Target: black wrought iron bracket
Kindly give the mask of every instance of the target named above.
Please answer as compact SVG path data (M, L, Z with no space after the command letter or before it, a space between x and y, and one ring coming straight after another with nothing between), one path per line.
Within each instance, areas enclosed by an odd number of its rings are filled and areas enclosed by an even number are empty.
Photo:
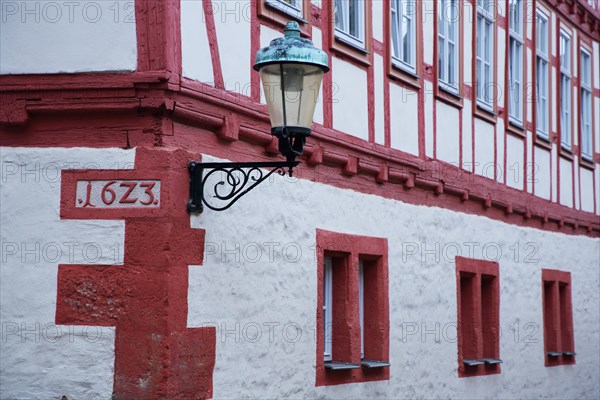
M283 176L287 173L291 176L295 167L299 165L300 161L264 162L230 163L206 163L190 161L188 165L190 173L190 198L187 205L188 212L197 214L202 213L205 206L215 211L222 211L228 209L247 193L275 173ZM210 178L219 179L213 175L221 173L221 179L217 180L213 187L207 187L207 182ZM204 192L208 189L208 193Z

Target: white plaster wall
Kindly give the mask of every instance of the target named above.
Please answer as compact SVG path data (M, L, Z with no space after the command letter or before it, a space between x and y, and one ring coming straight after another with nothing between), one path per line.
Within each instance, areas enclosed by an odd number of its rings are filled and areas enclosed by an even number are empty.
M506 183L508 186L523 190L524 186L524 161L525 151L523 139L518 138L511 135L507 135L507 152L506 156L507 160L507 170L505 171L506 177ZM548 176L545 180L549 180Z
M462 144L463 168L468 171L474 171L474 167L472 157L473 153L472 140L473 142L472 129L472 125L471 110L472 104L469 100L464 100L463 107L463 112L462 127L463 131L462 140Z
M596 190L595 194L596 204L596 214L600 216L600 166L597 164L595 168L595 180L596 184L595 186Z
M383 42L383 32L384 10L383 1L371 1L372 13L372 34L374 39Z
M384 65L383 57L374 54L374 82L375 118L374 122L375 132L375 143L384 144L385 140L385 134L384 127L385 129L384 117L385 113L384 104Z
M390 101L391 147L402 150L411 154L418 155L418 136L419 132L418 125L418 98L419 94L415 91L390 83Z
M558 201L558 175L559 171L557 157L557 145L553 143L550 155L551 159L551 164L550 162L551 170L551 199L554 203Z
M422 3L422 24L421 24L423 32L423 62L427 64L432 65L433 64L434 54L433 46L434 40L434 30L433 32L434 21L436 21L434 10L434 1L438 0L423 0Z
M582 210L590 212L594 212L594 171L583 168L580 168L581 200Z
M526 168L525 179L527 182L527 190L529 193L533 193L534 180L533 173L534 164L533 157L534 152L533 145L533 135L531 131L527 131L526 136L526 146L527 150L526 159ZM545 179L549 180L549 175L547 175Z
M595 112L595 117L594 121L595 121L594 125L595 131L594 136L595 134L595 145L594 145L596 153L600 153L600 98L596 97L594 100L595 108L594 106Z
M228 0L224 1L215 2L216 6L214 14L215 26L219 48L219 53L225 88L228 90L240 93L250 97L251 90L250 86L251 82L250 75L252 70L250 48L251 35L250 28L251 6L250 2L246 0Z
M57 2L42 0L38 1L21 2L3 1L1 7L0 32L0 46L2 54L0 58L0 74L46 73L108 71L131 71L137 68L137 45L134 6L133 2L124 0L100 1Z
M241 398L410 398L597 398L600 394L597 377L600 372L598 343L599 275L597 260L600 242L596 239L552 233L509 225L483 217L469 215L432 207L416 206L307 181L276 177L248 195L226 213L207 212L192 219L192 227L206 229L206 250L204 266L189 268L189 327L217 325L217 356L214 377L214 397L218 399ZM390 381L315 387L316 340L314 334L317 303L317 283L315 253L315 232L317 228L340 232L389 238ZM458 254L493 260L500 259L500 308L502 373L498 375L461 379L457 377L456 311L456 287L454 256ZM576 366L545 368L544 364L541 268L563 269L572 272L575 346L578 354ZM285 199L296 198L294 215L290 214ZM465 243L474 242L472 253ZM414 335L406 332L416 327ZM510 249L520 248L519 255ZM360 214L362 218L348 218Z
M557 19L556 14L555 12L551 12L551 26L549 27L551 43L550 42L551 52L552 56L556 56L558 51L557 46Z
M320 124L323 124L324 118L323 114L324 112L324 106L323 95L322 82L319 88L319 95L317 104L315 108L315 112L313 117L313 121ZM312 37L313 45L318 48L322 48L322 33L320 29L313 27L312 32Z
M206 229L205 258L203 266L190 266L188 327L216 325L218 329L214 389L214 398L391 398L399 393L412 398L533 398L598 398L600 390L596 377L600 373L598 341L600 328L597 313L599 306L597 257L600 240L522 228L485 218L432 207L417 206L295 178L274 176L226 212L208 212L191 218L192 227ZM123 221L93 221L59 220L60 167L132 169L135 151L116 149L2 148L1 235L3 248L0 286L2 336L0 398L110 398L112 389L114 354L114 328L54 326L57 264L61 263L122 264L122 250L115 256L115 245L123 249L124 231ZM316 287L315 230L319 229L389 238L390 364L390 381L315 388L315 350ZM458 379L455 342L456 294L454 255L500 261L501 304L500 308L502 375ZM556 268L573 272L573 305L577 362L576 366L549 368L543 367L541 268ZM24 248L46 248L54 242L63 253L42 251L24 252ZM80 252L90 242L101 249L101 257ZM290 214L285 199L294 199L295 213ZM19 252L7 251L7 242L19 245ZM72 254L65 243L80 243ZM407 328L419 329L409 335Z
M331 57L332 69L333 95L332 99L333 105L333 127L343 132L363 139L368 141L368 101L367 78L366 72L351 64L335 57Z
M567 205L565 206L573 207L573 163L570 161L561 158L559 162L560 186L559 191L560 189L560 204Z
M550 167L551 163L550 158L550 152L544 149L537 147L534 148L535 155L535 163L533 166L533 175L535 182L535 195L549 200L551 199L551 174ZM552 180L554 185L556 180Z
M600 88L600 63L598 62L594 62L593 65L593 84L595 88ZM595 41L593 42L592 43L592 49L594 57L593 59L597 60L600 56L600 43Z
M475 168L475 173L486 177L490 179L495 179L494 148L495 139L494 134L494 127L488 123L476 118L475 121Z
M436 126L436 134L437 158L457 166L459 165L460 139L460 127L459 110L440 101L436 101L436 113L437 117Z
M281 32L279 32L264 25L261 25L260 30L260 46L261 48L269 46L270 42L274 39L282 36ZM262 85L262 80L260 83L260 101L262 104L266 104L266 99L264 93L264 89Z
M552 132L557 132L557 118L558 113L557 106L557 93L558 88L556 78L557 80L557 70L554 66L550 67L551 71L551 75L550 92L552 95L550 96L551 106L551 126Z
M497 52L492 56L494 57L492 63L496 63L497 67L497 81L493 83L497 87L496 102L498 107L504 107L506 98L509 94L509 89L504 85L505 79L505 70L502 66L506 65L506 45L505 40L506 30L500 27L496 30L498 31L497 42ZM500 1L497 5L500 6ZM494 68L493 64L491 68Z
M0 230L1 242L0 292L2 336L0 344L0 399L57 399L64 395L71 399L108 399L112 395L114 355L114 328L108 327L55 325L58 264L123 264L124 222L115 221L61 220L59 214L61 182L60 169L132 169L135 150L108 149L4 148L0 148L2 180L0 192L1 204Z
M533 84L533 76L532 78L533 70L536 67L533 61L532 51L528 48L526 51L527 57L526 71L527 75L527 79L525 85L525 92L523 100L526 105L526 117L528 122L533 122L533 113L532 106L534 103L534 94L535 92ZM533 25L530 23L526 25L530 28Z
M463 26L464 41L463 62L464 77L465 83L470 84L473 88L475 83L472 83L472 55L473 18L473 10L472 5L468 2L463 2L463 15L461 18L464 23Z
M577 209L581 209L580 196L581 196L580 189L580 174L579 161L578 157L574 157L573 166L573 179L575 188L574 189L574 208Z
M505 146L504 145L505 138L504 125L504 120L500 118L497 122L496 129L497 129L496 140L496 163L495 161L497 171L496 178L497 182L505 182L504 160L505 156L504 151Z
M434 143L433 136L434 138L434 126L432 118L425 118L424 125L425 123L425 152L427 157L433 157ZM433 116L433 108L435 100L433 94L433 84L425 79L424 84L425 92L424 90L425 100L425 115Z
M201 1L189 1L181 0L181 35L182 57L182 75L214 86L214 76L212 62L203 6Z

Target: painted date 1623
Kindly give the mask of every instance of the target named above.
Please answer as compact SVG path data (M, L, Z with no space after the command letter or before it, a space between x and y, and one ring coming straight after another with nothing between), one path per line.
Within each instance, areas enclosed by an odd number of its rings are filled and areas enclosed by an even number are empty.
M83 180L77 182L76 201L76 207L82 208L87 207L105 208L144 207L160 207L160 180Z

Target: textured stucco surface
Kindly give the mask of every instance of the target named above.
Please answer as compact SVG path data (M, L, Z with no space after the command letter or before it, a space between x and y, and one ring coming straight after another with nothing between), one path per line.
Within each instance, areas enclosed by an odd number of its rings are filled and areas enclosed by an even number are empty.
M114 328L108 327L55 325L58 264L123 264L124 221L61 220L59 213L61 180L60 169L128 169L133 167L135 150L105 149L34 149L0 148L1 160L0 219L1 241L0 293L2 336L0 351L0 399L60 398L64 394L70 399L108 399L112 394L114 353Z
M127 0L58 2L43 0L41 1L2 1L2 18L0 22L0 46L2 53L0 60L0 74L80 72L107 71L134 71L137 63L137 44L134 3Z
M599 240L517 227L482 217L409 204L331 187L326 181L316 182L274 176L225 212L208 211L191 219L192 227L206 229L205 265L189 267L188 326L217 325L217 342L214 387L214 398L516 398L599 398L599 299ZM1 351L0 398L109 398L112 390L114 354L114 330L110 328L55 326L57 264L122 264L123 254L114 254L115 243L123 249L123 221L59 220L60 180L55 168L132 168L135 151L114 149L38 149L2 148L1 231L2 244L1 287ZM317 228L346 233L389 238L390 363L390 381L315 388L316 259L315 240ZM493 376L459 379L457 375L455 255L496 260L500 249L500 306L502 374ZM572 272L576 365L544 368L541 283L541 268L559 269ZM57 258L48 243L57 243L62 252ZM71 254L65 243L80 243ZM31 254L23 251L23 242L35 250ZM81 249L90 242L88 255ZM39 334L34 335L36 324L40 323ZM103 257L95 256L99 247Z
M437 208L410 205L304 180L276 177L247 195L226 212L208 212L192 218L192 226L206 229L205 264L201 267L190 267L189 326L217 325L217 357L214 378L215 398L460 398L596 398L600 395L599 304L599 241L591 238L552 233L509 225L483 217L458 213ZM315 327L317 286L315 248L316 228L346 233L389 238L390 367L390 381L315 388ZM500 261L500 355L504 362L501 375L466 378L457 377L456 310L456 285L454 257L458 255ZM561 269L572 273L576 366L544 367L541 268Z

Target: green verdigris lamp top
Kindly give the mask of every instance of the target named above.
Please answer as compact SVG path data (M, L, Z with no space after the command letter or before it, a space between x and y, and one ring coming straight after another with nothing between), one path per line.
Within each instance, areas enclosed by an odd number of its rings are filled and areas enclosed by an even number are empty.
M313 45L312 41L300 37L300 29L298 23L294 21L289 21L284 29L284 37L278 38L271 41L270 45L257 51L253 68L258 71L262 67L266 65L280 63L298 63L318 66L325 72L329 71L327 54Z

